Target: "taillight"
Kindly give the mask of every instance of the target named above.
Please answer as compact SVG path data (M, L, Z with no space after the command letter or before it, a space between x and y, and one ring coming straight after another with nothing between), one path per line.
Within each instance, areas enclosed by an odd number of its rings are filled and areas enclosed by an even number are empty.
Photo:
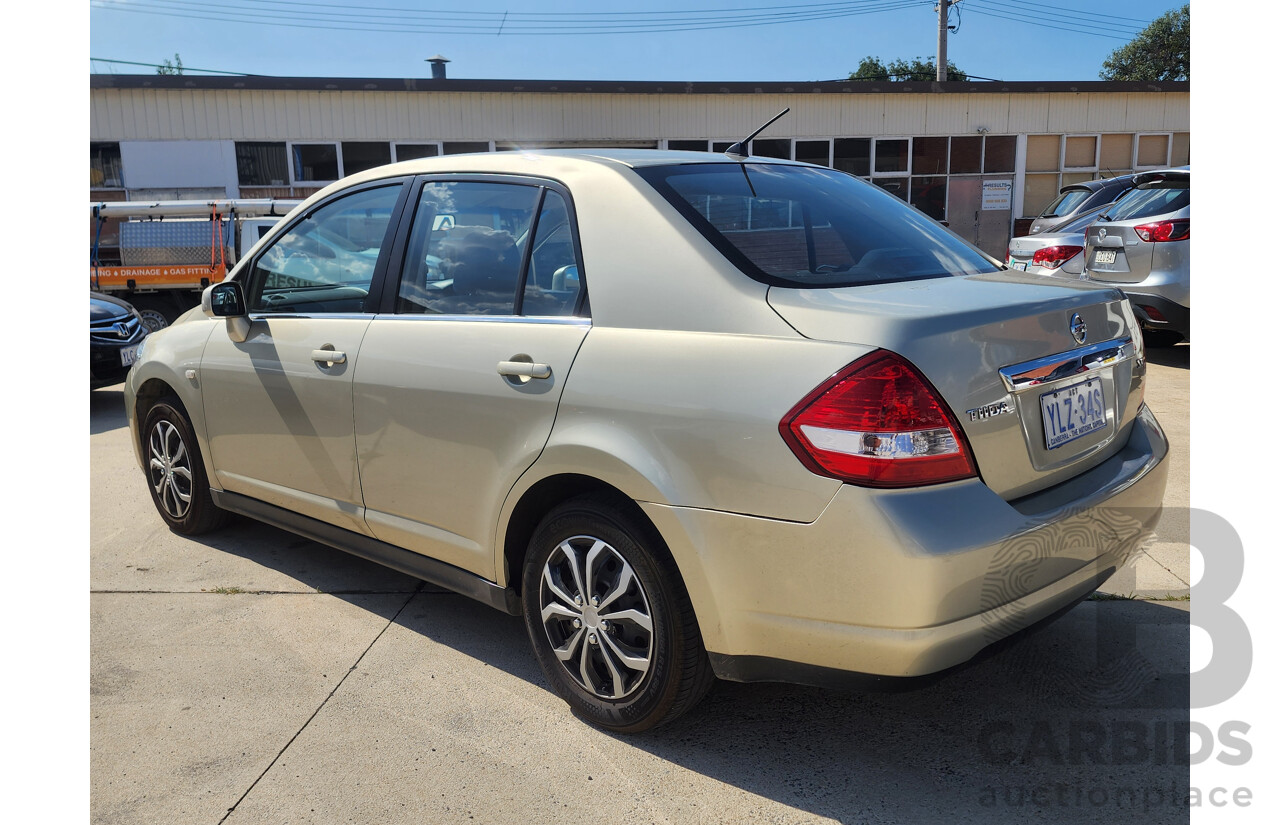
M1032 259L1032 264L1041 266L1051 269L1058 268L1071 258L1082 251L1084 247L1069 245L1057 245L1041 248L1035 252Z
M779 423L779 432L797 457L813 472L856 484L878 487L898 487L934 484L976 476L973 458L956 421L929 383L908 361L891 352L880 350L860 358L823 383L792 409Z
M1167 220L1136 226L1134 230L1141 240L1148 242L1162 242L1188 240L1190 236L1190 219L1179 219L1177 220Z

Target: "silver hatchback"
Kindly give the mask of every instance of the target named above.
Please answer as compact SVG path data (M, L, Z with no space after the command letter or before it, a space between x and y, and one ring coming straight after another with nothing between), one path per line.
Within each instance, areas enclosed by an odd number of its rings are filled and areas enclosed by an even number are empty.
M839 171L787 161L678 152L581 150L445 156L367 170L316 193L263 238L198 308L149 338L126 384L126 405L137 454L160 518L179 534L203 533L232 511L299 533L521 615L548 682L584 719L616 731L641 731L685 713L719 679L865 685L940 673L1084 598L1136 554L1159 515L1166 475L1166 438L1143 400L1145 356L1130 305L1117 290L1015 274L884 190Z
M1086 231L1085 272L1089 281L1121 288L1130 299L1149 341L1154 344L1170 344L1190 338L1190 167L1135 174L1135 188L1104 212Z

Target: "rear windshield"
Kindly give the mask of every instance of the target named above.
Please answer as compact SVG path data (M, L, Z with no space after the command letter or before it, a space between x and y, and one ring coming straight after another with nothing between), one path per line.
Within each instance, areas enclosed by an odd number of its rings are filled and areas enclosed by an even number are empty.
M1111 207L1106 214L1106 220L1119 221L1143 218L1177 211L1188 206L1190 201L1189 178L1164 179L1153 186L1131 190Z
M1051 227L1045 232L1068 233L1082 232L1098 218L1108 205L1104 205L1088 210Z
M1002 267L922 213L886 191L843 172L810 167L753 163L733 164L717 163L637 168L636 172L651 184L733 263L754 279L778 286L831 288L881 282L968 275L998 271Z
M1040 217L1050 218L1068 215L1080 206L1091 194L1090 190L1080 189L1073 189L1062 193L1041 213Z

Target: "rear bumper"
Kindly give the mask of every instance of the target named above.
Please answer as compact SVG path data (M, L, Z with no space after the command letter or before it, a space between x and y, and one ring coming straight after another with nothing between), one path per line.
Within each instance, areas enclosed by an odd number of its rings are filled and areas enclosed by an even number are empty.
M995 643L1057 615L1084 598L1137 554L1158 520L1166 481L1167 441L1154 417L1144 406L1123 449L1102 464L1058 486L1009 503L976 480L911 490L880 491L844 486L816 522L801 524L651 504L642 505L667 540L679 566L700 565L705 576L685 576L716 675L740 681L783 681L815 684L880 682L935 674L967 661Z
M1145 330L1166 330L1177 333L1185 338L1190 339L1189 308L1159 295L1127 290L1125 292L1133 307L1135 315Z

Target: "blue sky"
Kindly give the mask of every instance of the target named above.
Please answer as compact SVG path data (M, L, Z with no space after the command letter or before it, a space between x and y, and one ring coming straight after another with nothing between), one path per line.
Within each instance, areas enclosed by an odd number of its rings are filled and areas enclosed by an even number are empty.
M283 76L398 77L430 76L424 59L439 53L450 59L450 78L744 81L807 81L845 78L866 54L891 59L934 56L938 18L932 0L848 0L839 3L808 0L654 0L531 2L520 0L472 0L460 5L443 0L370 0L364 3L294 0L90 0L90 57L155 64L178 53L186 67ZM959 68L973 75L1000 80L1097 80L1104 59L1153 19L1182 4L1166 0L961 0L950 14L960 29L949 37L948 55ZM102 73L152 73L147 67L91 62L91 71ZM617 32L624 25L647 31Z

